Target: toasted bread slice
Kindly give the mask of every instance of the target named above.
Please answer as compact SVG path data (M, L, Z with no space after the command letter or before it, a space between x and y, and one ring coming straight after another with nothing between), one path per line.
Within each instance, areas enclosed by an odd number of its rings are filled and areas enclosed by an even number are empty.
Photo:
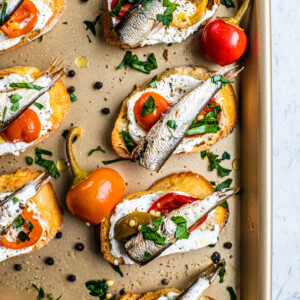
M204 199L206 197L210 195L214 192L214 188L209 181L199 174L191 172L183 172L170 175L160 180L150 187L148 191L136 193L128 196L122 200L132 200L140 197L145 194L153 193L157 191L181 191L187 193L200 199ZM111 244L109 238L109 233L111 225L110 222L111 215L113 214L114 210L102 221L101 226L100 234L101 246L101 250L106 260L113 264L124 264L123 258L118 258L113 256L111 252ZM220 230L226 225L229 215L229 209L219 206L215 209L214 218L215 224L219 224Z
M118 35L114 29L112 18L110 15L110 12L108 8L108 7L107 3L104 9L104 36L106 40L107 43L113 46L119 47L125 49L132 49L141 48L141 46L135 47L133 48L121 42ZM207 7L211 7L214 5L220 5L220 0L209 0L208 3ZM212 18L209 18L202 23L200 27L202 27L206 25L211 19ZM142 46L144 47L148 46L146 45L147 46Z
M226 117L226 122L221 126L221 130L214 134L205 134L204 139L200 145L196 145L189 153L199 152L210 148L218 141L230 133L233 129L237 121L237 106L233 88L231 84L227 84L225 88L221 89L217 94L224 99L221 104L222 112ZM122 131L128 131L129 121L127 117L127 101L138 92L145 90L150 87L149 82L141 87L136 87L132 94L131 94L123 101L121 110L115 123L112 134L112 144L114 149L118 154L120 156L124 158L132 158L131 155L126 146L122 136ZM209 77L209 73L206 68L198 67L182 67L170 70L158 76L157 81L161 80L174 74L187 75L199 80L207 80ZM185 139L189 139L191 137L185 137Z
M34 246L22 249L22 253L20 255L20 250L14 250L5 248L0 245L0 253L6 251L7 252L5 259L16 256L33 252L37 250L47 244L63 226L64 218L63 211L58 202L56 194L53 187L51 183L47 183L40 191L32 200L40 214L40 218L46 223L48 228L47 233L45 240L41 240L37 242ZM40 174L40 172L36 172L30 169L24 170L19 170L14 174L4 175L0 176L0 193L13 192L18 189L25 185L26 183L35 178Z
M163 296L165 296L169 293L171 292L178 293L182 293L182 291L174 289L164 289L153 292L152 292L141 295L133 294L128 294L123 296L120 300L156 300ZM212 298L204 296L202 296L198 299L194 299L197 300L213 300Z
M66 6L67 0L52 0L51 2L47 0L43 0L44 3L51 3L51 7L50 7L53 13L51 17L48 21L46 25L40 30L34 30L28 33L23 37L19 43L15 45L4 50L1 50L0 53L13 49L19 46L34 40L52 30L60 18Z
M51 132L55 131L65 118L70 108L70 96L65 85L62 81L57 82L48 92L50 96L49 102L52 109L53 113L50 119L52 126L51 130L46 133L38 138L32 145L29 145L29 147L36 144L41 141L48 137ZM42 73L35 67L17 67L1 70L0 71L0 77L7 76L11 74L17 74L21 76L26 74L31 76L34 78L38 78ZM21 150L23 151L27 149L27 148ZM1 141L1 135L0 138Z

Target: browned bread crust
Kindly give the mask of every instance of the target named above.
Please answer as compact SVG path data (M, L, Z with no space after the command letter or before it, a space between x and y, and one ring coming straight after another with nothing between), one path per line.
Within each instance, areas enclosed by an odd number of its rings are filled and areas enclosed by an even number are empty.
M43 29L39 30L36 30L32 31L25 35L19 43L7 49L0 51L0 53L13 49L19 46L34 40L41 36L45 34L49 31L53 29L53 28L56 24L61 16L66 6L67 2L66 1L68 0L53 0L53 4L51 8L53 12L53 14Z
M214 145L218 141L230 133L233 129L237 121L237 106L233 88L231 84L227 84L225 88L219 91L218 94L224 99L221 105L223 112L226 116L226 121L219 132L215 134L209 134L209 138L202 144L194 147L189 153L200 152L208 149ZM122 136L122 131L128 131L129 121L127 117L127 102L133 95L150 87L149 82L141 87L137 86L133 92L128 97L124 99L120 112L114 126L112 133L112 144L114 149L118 154L120 156L124 158L132 158L131 155L126 146ZM199 80L207 80L209 77L209 73L206 68L198 67L180 67L168 71L158 76L158 81L175 74L187 75Z
M158 181L151 186L148 191L135 193L128 196L122 200L131 200L139 197L145 194L154 193L157 191L173 191L175 190L184 192L194 196L200 199L203 199L213 193L214 189L210 182L201 175L196 173L190 172L184 172L180 173L176 173L166 177ZM101 224L100 236L101 244L101 251L103 254L104 258L113 264L124 264L124 260L121 258L114 257L111 252L111 244L109 239L110 223L110 218L114 211L114 209L103 221ZM220 206L218 206L215 211L214 215L214 219L216 223L218 223L221 229L225 226L229 216L229 212L228 208L224 208Z

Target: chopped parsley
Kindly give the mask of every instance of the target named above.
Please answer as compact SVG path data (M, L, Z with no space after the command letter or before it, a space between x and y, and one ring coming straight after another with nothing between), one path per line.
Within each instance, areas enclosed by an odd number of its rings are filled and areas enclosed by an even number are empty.
M66 21L61 24L67 25L69 23Z
M42 104L38 102L34 102L34 105L40 110L45 106L43 105Z
M33 158L28 156L26 157L26 161L28 165L32 165L33 163Z
M13 197L12 200L13 204L15 204L19 202L19 199L17 197Z
M163 0L163 6L166 7L164 14L157 14L157 20L161 22L166 26L169 27L173 20L173 13L177 8L178 4L175 4L171 2L168 0Z
M30 232L32 232L34 228L34 226L30 221L26 220L26 223L28 227Z
M211 75L210 73L210 77L213 84L214 83L218 85L219 82L223 83L222 84L222 89L225 88L227 83L233 83L233 80L228 80L221 75Z
M149 259L151 257L151 253L150 253L146 251L144 254L145 259Z
M38 90L38 91L43 89L44 87L30 83L11 83L9 86L12 88L18 88L33 89Z
M126 293L124 288L122 288L119 293L121 296L125 295Z
M90 35L86 35L88 39L89 43L92 43L92 41L89 36Z
M2 124L4 124L7 111L7 106L5 106L3 111L2 120Z
M19 229L23 224L24 226L24 219L20 214L14 221L12 225L13 230L14 229Z
M120 266L118 265L111 264L112 268L122 277L124 277L124 275L122 271L121 270Z
M54 298L53 294L49 294L48 297L50 300L54 300Z
M217 186L215 191L219 191L225 188L229 188L233 180L230 178L226 180Z
M135 159L125 158L119 157L121 158L119 158L112 160L102 161L103 164L106 165L122 161L126 161L128 160L132 162L135 162Z
M100 19L100 15L98 15L94 21L89 21L87 20L83 22L86 26L86 31L89 30L91 31L94 36L96 36L96 25L99 21Z
M1 12L1 24L2 26L5 22L6 13L7 7L8 3L7 5L7 0L4 0L3 2L3 6Z
M148 60L144 62L139 60L137 55L132 55L132 52L130 51L126 51L125 55L121 63L117 68L117 69L121 69L125 67L126 65L130 66L135 69L144 73L149 74L150 74L150 71L157 68L158 67L155 55L152 53L149 55Z
M153 111L155 111L158 106L155 103L155 101L153 97L151 96L149 96L145 102L142 108L142 112L141 113L142 117L150 115Z
M70 96L71 102L74 102L78 100L78 99L74 93L71 93Z
M42 154L50 156L52 156L52 152L50 151L39 148L36 148L35 155L35 162L36 164L44 167L47 168L52 177L57 178L59 178L60 174L54 162L50 160L47 160L42 158Z
M219 115L222 111L220 104L213 109L209 112L207 113L203 119L194 121L189 130L187 130L186 134L189 135L201 134L208 133L216 133L221 129L219 126L219 120L218 122Z
M98 148L92 149L90 150L88 154L88 156L91 156L94 152L99 151L103 152L104 154L105 152L104 148L103 150L101 146L96 147Z
M219 282L219 283L223 283L224 282L224 278L226 271L225 267L223 266L219 272L219 274L218 274L220 279Z
M153 88L157 88L157 75L155 75L152 79L150 83L148 84Z
M177 226L175 236L178 239L188 239L190 235L190 234L187 229L187 223L186 219L181 216L176 216L178 217L172 217L171 219Z
M202 159L206 157L207 157L210 163L209 167L209 171L214 171L212 170L217 169L218 173L218 175L222 178L229 175L230 174L232 170L224 168L220 164L222 160L223 159L218 158L218 155L216 155L211 152L206 151L202 151L201 154Z
M175 131L177 127L176 121L172 120L168 120L167 123L168 126Z
M220 4L221 2L221 4L226 6L228 8L232 8L230 7L235 8L235 4L234 4L233 0L221 0Z
M230 296L230 300L236 300L237 298L235 293L232 287L227 287L227 291L229 292Z
M147 4L146 5L144 9L147 10L150 5L153 1L154 0L145 0L143 1Z
M131 137L129 133L129 132L122 130L122 136L125 143L125 145L128 151L131 152L132 152L133 148L135 147L135 143Z
M225 151L222 156L222 160L229 160L230 158L230 154L229 153Z
M153 227L149 227L149 226L143 224L141 227L140 231L142 234L144 239L153 241L155 244L164 246L165 244L166 246L165 240L166 242L166 237L163 237L157 232L159 228L163 223L163 218L162 216L157 218L152 222L154 226Z
M30 237L23 231L20 231L17 237L17 238L23 242L28 241L30 241Z
M19 102L23 97L17 94L13 94L10 99L13 104L11 107L11 110L15 112L19 109Z
M210 181L210 184L213 186L217 185L216 184L216 182L212 181Z
M44 291L42 287L38 288L35 284L31 285L38 291L38 300L40 300L44 299L45 295Z
M89 295L100 298L98 299L100 300L106 300L106 297L109 292L108 289L108 285L106 280L104 279L102 280L91 280L85 283L86 288L89 290ZM115 296L113 296L113 297L109 299L115 299Z

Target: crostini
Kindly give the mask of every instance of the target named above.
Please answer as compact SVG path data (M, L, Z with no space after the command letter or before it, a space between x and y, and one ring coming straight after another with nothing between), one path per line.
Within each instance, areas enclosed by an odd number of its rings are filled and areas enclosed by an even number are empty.
M190 172L184 172L168 176L154 184L148 191L132 194L121 201L104 220L101 224L100 238L101 242L101 250L106 260L116 265L137 263L143 265L157 257L182 252L198 249L208 245L217 243L219 234L222 229L226 224L229 216L229 210L227 206L217 205L235 193L236 189L228 189L213 193L214 189L208 180L198 174ZM180 224L186 229L182 231L183 236L174 236L175 224ZM155 243L146 237L148 231L152 231L156 238ZM193 214L195 220L190 219ZM152 230L155 226L157 230Z
M55 67L59 62L59 58L44 72L40 72L36 67L19 67L7 69L0 71L0 121L2 121L0 125L0 156L10 153L18 156L20 151L24 151L29 147L36 144L46 138L51 132L55 131L65 118L70 108L70 96L64 84L60 79L65 75L66 69L61 69L55 72Z
M16 256L30 253L37 250L47 244L62 227L64 219L63 212L58 202L53 186L48 182L50 178L49 174L37 172L28 169L18 171L14 174L4 175L0 176L0 261Z
M8 0L0 2L0 12L1 16L0 25L0 53L12 49L36 39L49 31L56 25L66 6L66 0L17 0Z
M155 0L151 1L141 0L132 1L124 0L108 0L104 12L104 35L107 42L111 45L127 49L135 48L162 43L179 43L186 39L212 18L216 12L220 4L220 0L198 0L194 1L174 0Z
M204 291L208 288L217 276L222 268L225 268L225 261L223 260L218 263L209 265L206 269L199 274L194 282L187 287L184 291L175 289L162 289L155 292L152 292L141 295L133 294L128 294L123 296L120 300L133 300L137 299L142 300L213 300L212 298L208 297L202 295Z
M118 117L115 123L112 134L112 145L116 152L123 158L134 158L132 152L137 145L142 143L149 132L173 106L179 103L184 96L189 95L202 82L206 81L210 78L210 74L207 69L198 67L180 67L166 72L150 82L141 87L136 87L133 93L124 100ZM237 106L234 91L231 84L227 83L209 102L186 133L181 143L177 147L173 154L200 152L209 148L232 131L237 121ZM169 120L167 124L167 128L173 136L178 124ZM195 98L200 94L196 93Z

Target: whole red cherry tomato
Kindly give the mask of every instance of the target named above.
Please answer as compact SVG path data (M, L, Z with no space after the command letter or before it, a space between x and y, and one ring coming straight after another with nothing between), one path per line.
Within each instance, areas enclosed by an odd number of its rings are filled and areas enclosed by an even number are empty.
M200 49L204 57L208 60L223 66L230 64L236 61L245 53L248 43L248 39L242 28L238 27L250 4L251 0L245 0L245 1L235 16L231 18L222 18L214 20L207 24L204 28L201 35L200 40Z

